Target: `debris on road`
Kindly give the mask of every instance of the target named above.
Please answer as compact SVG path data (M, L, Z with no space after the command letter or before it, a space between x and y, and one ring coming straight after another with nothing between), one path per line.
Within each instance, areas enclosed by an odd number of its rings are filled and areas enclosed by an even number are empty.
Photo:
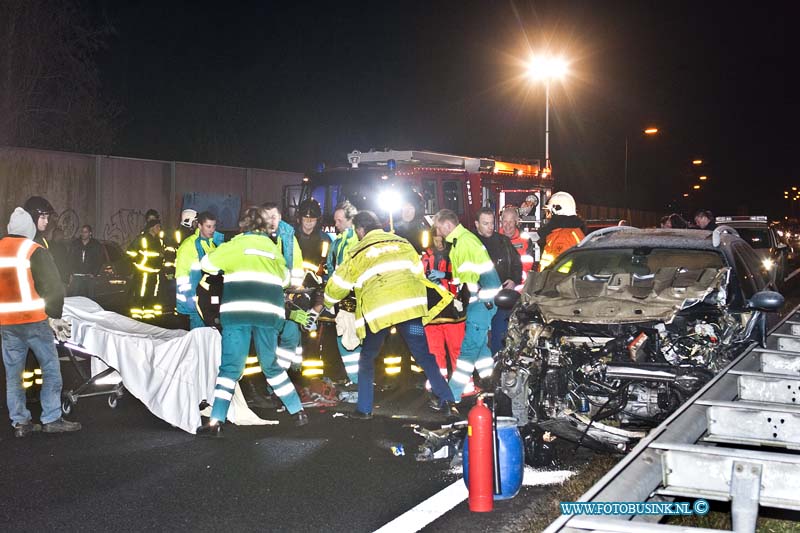
M405 454L404 448L402 444L398 444L390 448L392 452L395 456L404 456Z

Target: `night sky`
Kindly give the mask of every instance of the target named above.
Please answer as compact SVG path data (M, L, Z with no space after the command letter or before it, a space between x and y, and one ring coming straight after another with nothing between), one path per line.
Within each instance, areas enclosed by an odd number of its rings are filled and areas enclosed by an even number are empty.
M216 2L198 1L99 2L90 5L117 30L98 59L105 93L122 107L115 155L220 163L307 172L320 162L343 163L350 150L421 148L466 155L544 158L544 87L525 79L525 62L532 52L548 49L570 60L570 76L551 85L551 155L558 188L571 191L579 202L622 205L625 138L629 140L629 176L632 206L667 211L667 201L689 190L698 173L690 160L703 158L709 179L700 196L683 208L710 207L721 213L750 208L751 213L776 215L784 210L783 189L799 182L797 163L789 160L789 144L798 137L789 132L787 23L789 2L564 1L472 2L278 2L258 1ZM640 131L651 124L661 129L659 136L646 138Z

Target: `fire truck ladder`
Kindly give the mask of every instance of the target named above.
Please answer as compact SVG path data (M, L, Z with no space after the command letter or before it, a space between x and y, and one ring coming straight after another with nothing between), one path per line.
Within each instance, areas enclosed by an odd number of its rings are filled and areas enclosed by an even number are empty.
M767 336L766 348L750 347L645 438L620 462L582 496L578 502L684 502L696 498L730 502L732 525L735 532L754 532L760 506L800 512L800 440L800 307L796 307ZM546 532L566 531L573 532L593 531L614 532L710 531L716 530L657 523L663 515L576 515L563 515L547 527Z

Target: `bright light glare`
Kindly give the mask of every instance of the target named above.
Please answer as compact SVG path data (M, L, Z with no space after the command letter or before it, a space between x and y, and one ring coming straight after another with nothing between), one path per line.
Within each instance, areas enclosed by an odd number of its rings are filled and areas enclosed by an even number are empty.
M683 196L683 197L687 198L685 197L689 197L689 194L688 193L684 193Z
M645 135L646 134L651 135L658 133L658 128L654 127L650 127L644 130Z
M568 64L566 60L561 57L547 56L534 56L531 60L528 67L528 77L534 80L559 79L565 77L568 73Z
M392 190L386 190L379 194L379 203L383 209L387 211L387 212L392 211L392 212L398 210L401 204L401 200L400 196L396 191Z
M700 159L696 159L692 161L693 166L694 165L701 165L703 162L704 161Z
M697 190L701 188L699 184L695 184L693 187L693 189Z
M707 176L703 175L704 176L699 176L698 180L699 179L701 181L706 181L708 179Z
M764 268L768 271L772 269L774 265L774 263L772 259L768 258L762 261L762 264Z

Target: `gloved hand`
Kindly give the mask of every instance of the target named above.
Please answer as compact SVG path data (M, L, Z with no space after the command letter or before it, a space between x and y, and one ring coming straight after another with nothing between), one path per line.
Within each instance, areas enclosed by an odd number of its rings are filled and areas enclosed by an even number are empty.
M62 342L66 342L71 336L71 324L67 321L63 319L59 318L48 318L48 322L56 337L58 341Z
M290 312L289 319L303 326L308 322L308 312L298 309Z
M437 281L443 279L446 275L446 273L442 271L433 269L427 276L430 281Z
M319 316L318 312L312 309L307 312L308 318L306 324L301 326L307 331L315 331L317 328L317 320Z

